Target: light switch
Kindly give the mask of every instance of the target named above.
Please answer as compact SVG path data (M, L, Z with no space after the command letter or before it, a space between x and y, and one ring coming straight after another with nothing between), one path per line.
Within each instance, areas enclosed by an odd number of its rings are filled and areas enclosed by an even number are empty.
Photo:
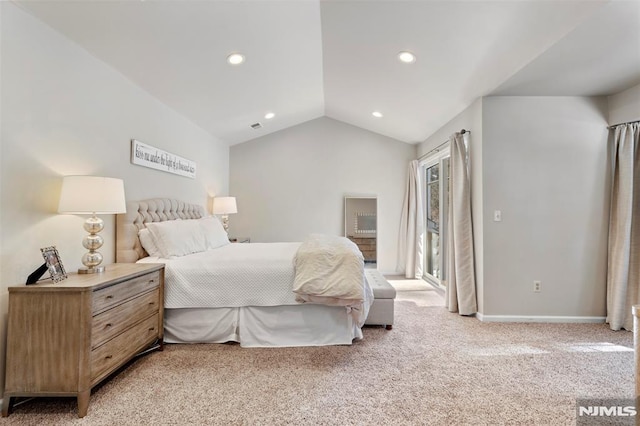
M502 220L501 211L499 210L495 210L494 213L494 221L496 222L500 222Z

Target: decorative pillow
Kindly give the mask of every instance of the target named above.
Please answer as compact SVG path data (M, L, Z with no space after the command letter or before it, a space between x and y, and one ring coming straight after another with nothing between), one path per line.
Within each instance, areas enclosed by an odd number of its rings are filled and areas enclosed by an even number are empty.
M182 256L207 250L208 247L204 232L199 220L173 220L169 221L148 223L147 228L150 232L163 258L168 258L176 256Z
M229 238L227 233L224 229L218 218L213 216L211 217L206 217L199 220L206 240L207 248L210 249L214 249L225 245L230 244Z
M140 242L142 246L148 254L152 257L161 257L162 255L149 230L145 228L140 230L138 234Z

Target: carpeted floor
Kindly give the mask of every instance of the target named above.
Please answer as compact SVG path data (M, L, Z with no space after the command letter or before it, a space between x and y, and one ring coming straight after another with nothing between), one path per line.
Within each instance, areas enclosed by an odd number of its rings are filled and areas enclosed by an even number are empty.
M485 323L446 312L439 295L433 290L399 292L396 304L396 322L392 331L372 327L364 329L365 339L349 346L267 349L244 349L235 344L217 345L167 345L164 352L156 352L139 359L92 393L87 418L77 419L75 398L41 398L22 404L0 424L168 425L205 424L236 425L414 425L575 425L575 399L585 397L630 398L634 396L632 333L611 331L605 325L581 324L505 324Z
M409 291L416 291L429 290L433 291L433 287L431 285L420 279L407 279L403 277L393 276L387 276L387 281L398 291L404 292Z

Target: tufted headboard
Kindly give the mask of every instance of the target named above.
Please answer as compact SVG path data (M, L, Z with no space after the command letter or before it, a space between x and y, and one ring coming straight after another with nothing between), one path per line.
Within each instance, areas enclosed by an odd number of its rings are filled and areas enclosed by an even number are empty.
M199 205L186 203L178 200L165 198L156 198L139 201L127 202L127 212L123 214L118 214L116 221L116 263L134 263L138 260L148 255L142 247L138 237L138 231L146 227L146 223L182 219L200 219L206 215L205 209Z

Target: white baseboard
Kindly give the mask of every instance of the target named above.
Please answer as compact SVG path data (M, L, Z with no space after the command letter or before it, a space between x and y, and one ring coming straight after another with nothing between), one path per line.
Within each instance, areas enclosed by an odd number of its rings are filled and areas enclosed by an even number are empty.
M507 315L485 315L477 312L476 317L483 322L510 322L533 323L604 323L607 317L576 316L529 316Z

